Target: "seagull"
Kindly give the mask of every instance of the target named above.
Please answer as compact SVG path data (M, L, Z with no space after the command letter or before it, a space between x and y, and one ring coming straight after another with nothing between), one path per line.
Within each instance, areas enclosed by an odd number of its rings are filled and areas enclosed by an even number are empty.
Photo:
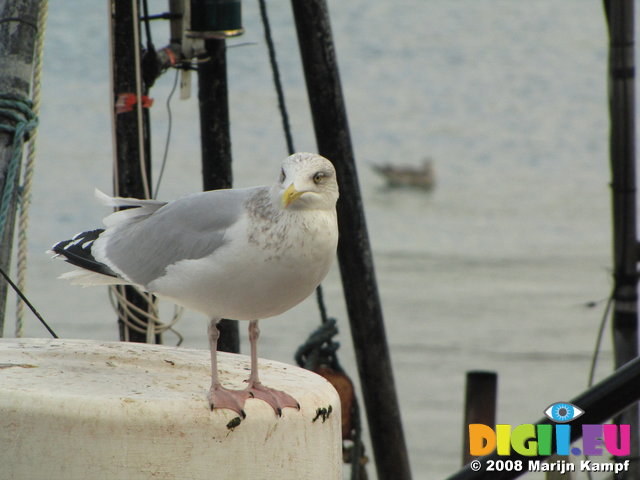
M296 153L282 161L278 182L270 186L215 190L190 194L170 202L112 197L96 190L96 195L101 202L110 207L134 207L117 211L103 219L104 228L85 231L54 245L50 252L79 268L61 276L74 284L89 285L129 284L203 314L209 318L208 333L211 355L211 387L208 393L210 409L230 409L243 416L245 401L250 398L261 399L270 405L279 417L285 407L299 408L298 402L291 395L261 384L258 372L257 343L259 335L258 320L276 316L290 309L308 297L326 276L335 257L338 239L336 205L339 195L335 169L328 159L314 153ZM223 318L249 321L251 370L245 390L232 390L221 385L217 367L218 322Z

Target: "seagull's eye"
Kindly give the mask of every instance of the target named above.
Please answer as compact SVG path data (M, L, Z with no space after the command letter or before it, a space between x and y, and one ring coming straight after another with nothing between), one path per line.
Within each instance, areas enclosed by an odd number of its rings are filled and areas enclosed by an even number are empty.
M323 172L318 172L313 176L313 180L315 184L318 184L322 182L326 176Z
M286 175L284 171L284 169L281 169L280 177L280 181L281 183L285 181L286 177Z

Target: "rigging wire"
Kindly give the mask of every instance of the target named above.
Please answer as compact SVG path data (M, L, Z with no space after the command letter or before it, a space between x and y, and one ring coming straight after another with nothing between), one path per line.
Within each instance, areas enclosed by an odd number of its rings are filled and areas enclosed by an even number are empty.
M271 32L270 24L265 0L260 0L259 3L262 20L265 32L265 38L268 49L270 63L280 111L289 155L295 153L288 113L285 102L284 91L282 85L277 61L275 48Z
M288 112L286 105L284 93L280 77L279 68L276 56L276 52L272 36L268 14L265 0L259 0L260 11L265 33L265 40L267 45L274 84L276 91L288 152L291 156L295 151ZM328 319L326 307L324 301L322 285L320 284L316 289L316 298L321 318L322 325L326 323Z
M321 283L316 289L316 297L321 319L321 325L299 349L296 353L296 360L299 365L312 370L324 362L335 372L344 376L350 384L351 381L339 363L337 355L339 343L333 341L333 336L337 334L336 319L328 317ZM350 418L350 428L349 437L343 438L343 455L351 460L351 480L359 480L366 477L364 466L367 460L364 454L364 445L362 441L362 427L357 397L352 391L352 403L348 413ZM272 73L289 156L295 152L292 133L277 61L275 48L272 36L265 0L259 0L259 4ZM344 442L347 438L352 441L352 446L347 448Z

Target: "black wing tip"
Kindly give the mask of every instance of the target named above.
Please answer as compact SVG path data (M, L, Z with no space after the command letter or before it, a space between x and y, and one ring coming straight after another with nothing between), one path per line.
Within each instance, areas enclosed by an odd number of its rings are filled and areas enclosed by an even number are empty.
M97 229L78 233L73 238L59 242L51 247L51 251L56 255L64 257L65 261L75 266L101 274L114 277L119 277L111 268L95 259L91 251L91 247L93 243L105 229Z

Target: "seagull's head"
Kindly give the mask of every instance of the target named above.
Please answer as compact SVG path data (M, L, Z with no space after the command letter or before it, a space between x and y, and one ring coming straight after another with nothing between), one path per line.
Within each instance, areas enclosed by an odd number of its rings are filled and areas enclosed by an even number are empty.
M339 196L338 187L335 168L330 161L319 155L311 153L296 153L285 159L282 163L279 180L276 185L281 207L285 209L323 209L330 210L334 209Z

